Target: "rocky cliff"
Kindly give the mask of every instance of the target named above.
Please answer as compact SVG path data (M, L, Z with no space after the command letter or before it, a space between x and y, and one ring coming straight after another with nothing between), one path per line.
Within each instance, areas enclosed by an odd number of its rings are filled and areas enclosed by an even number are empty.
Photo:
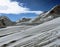
M8 17L4 16L0 16L0 24L6 26L10 26L15 25L15 22L12 22Z

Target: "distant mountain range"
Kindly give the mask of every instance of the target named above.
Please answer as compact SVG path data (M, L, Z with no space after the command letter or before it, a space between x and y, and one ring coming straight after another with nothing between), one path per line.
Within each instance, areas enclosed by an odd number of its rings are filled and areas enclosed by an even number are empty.
M5 16L0 16L0 24L1 22L0 26L4 24L6 26L21 25L36 25L49 21L58 17L60 17L60 5L56 5L58 6L54 6L51 10L47 11L44 12L40 14L40 15L33 19L28 18L24 18L17 20L19 21L13 22L7 17Z

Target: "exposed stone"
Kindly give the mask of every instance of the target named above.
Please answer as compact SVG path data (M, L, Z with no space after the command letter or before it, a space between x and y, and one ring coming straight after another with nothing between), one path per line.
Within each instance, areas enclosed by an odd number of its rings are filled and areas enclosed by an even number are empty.
M22 18L22 19L17 21L18 23L30 21L32 19L28 18Z
M8 17L4 16L0 16L0 22L1 26L0 24L1 28L3 26L10 26L15 25L15 22L12 22Z

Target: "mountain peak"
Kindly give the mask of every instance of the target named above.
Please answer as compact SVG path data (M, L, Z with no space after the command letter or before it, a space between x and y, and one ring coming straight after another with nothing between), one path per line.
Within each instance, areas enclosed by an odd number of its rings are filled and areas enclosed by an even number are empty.
M60 5L57 5L53 7L50 12L52 14L60 14Z

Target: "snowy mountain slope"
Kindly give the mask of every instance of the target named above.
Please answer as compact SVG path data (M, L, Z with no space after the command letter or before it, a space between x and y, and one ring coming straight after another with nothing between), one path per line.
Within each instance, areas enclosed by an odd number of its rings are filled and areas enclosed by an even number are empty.
M0 38L0 46L4 45L5 44L9 44L11 42L24 39L25 38L29 37L40 34L46 32L47 34L48 31L56 28L59 27L60 23L60 17L58 18L57 18L53 20L47 22L39 25L35 27L33 27L24 31L23 31L10 35ZM49 35L49 34L48 33L48 35Z
M40 17L38 16L37 19L32 20L32 22L31 21L29 23L26 23L27 22L23 23L23 25L21 25L22 23L21 24L17 24L16 26L11 26L6 28L2 28L2 29L0 29L0 36L3 36L3 37L0 37L0 47L60 47L60 42L59 41L60 41L60 6L56 6L54 7L49 11L41 15ZM31 26L29 25L28 27L27 25L32 23L32 25L35 24L35 21L36 23L39 23L39 25L36 26ZM43 24L40 24L40 22ZM6 36L4 36L5 34ZM41 21L39 22L39 21ZM27 24L25 25L25 24ZM17 25L19 25L17 26ZM39 18L38 17L39 17Z
M11 44L11 42L8 46L8 47L12 47L17 46L15 47L21 46L19 47L23 46L21 47L27 46L25 47L29 46L27 47L31 46L29 47L37 46L41 46L39 47L43 46L52 42L52 44L55 40L57 40L60 34L59 29L60 31L60 27L53 29L47 32L46 32L39 34L29 37L25 38L26 39L19 40L14 43ZM50 41L51 41L51 42L50 42Z
M30 20L31 21L19 23L16 24L17 26L22 25L38 25L43 23L49 21L58 17L60 17L60 5L56 5L58 6L54 6L53 8L46 12L44 12L35 18Z
M22 32L20 31L25 30L34 26L11 26L9 27L0 29L0 36L4 36L13 34L18 32Z
M60 5L56 5L58 6L55 6L47 12L44 12L35 18L29 21L30 24L35 23L40 23L40 24L51 20L55 18L60 17Z

